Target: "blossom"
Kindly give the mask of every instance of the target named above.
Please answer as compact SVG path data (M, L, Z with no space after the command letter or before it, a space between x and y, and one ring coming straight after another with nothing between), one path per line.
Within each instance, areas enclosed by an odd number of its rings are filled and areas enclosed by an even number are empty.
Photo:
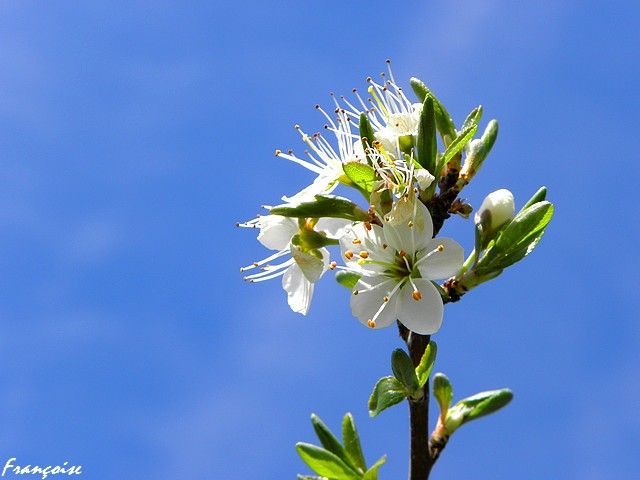
M450 238L432 238L433 230L432 219L426 207L412 195L405 195L394 206L390 213L382 221L382 226L371 224L359 223L348 229L341 241L341 251L349 270L361 276L352 293L350 302L353 314L365 325L371 328L381 328L389 326L398 320L411 330L420 334L433 334L440 328L443 317L443 301L437 288L433 285L432 280L446 278L455 274L463 264L464 257L462 247Z
M490 231L495 231L511 220L515 214L514 196L508 189L500 189L489 194L483 201L479 209L474 216L474 223L481 224Z
M301 230L296 219L275 215L262 215L252 220L238 225L242 227L256 228L260 230L257 238L260 243L270 250L275 250L274 254L240 269L241 273L259 267L260 272L243 277L250 282L260 282L282 276L282 287L287 292L288 304L294 312L306 315L309 310L314 290L314 285L330 266L328 249L324 248L310 249L296 242ZM306 225L302 228L315 228L322 232L330 237L341 235L344 228L349 222L345 220L332 218L319 220L315 225ZM288 257L285 261L274 265L270 263L274 261Z
M332 132L336 138L337 149L319 133L309 136L297 124L295 127L301 135L303 142L310 148L304 152L309 159L304 159L297 156L291 151L285 153L280 150L276 150L276 156L294 162L318 175L310 185L291 197L283 196L282 199L287 202L299 202L312 200L315 195L329 193L335 189L344 173L342 165L349 162L365 162L365 156L360 137L351 132L351 121L343 109L338 108L336 112L338 116L335 122L318 104L315 108L322 112L330 124L325 125L326 130Z

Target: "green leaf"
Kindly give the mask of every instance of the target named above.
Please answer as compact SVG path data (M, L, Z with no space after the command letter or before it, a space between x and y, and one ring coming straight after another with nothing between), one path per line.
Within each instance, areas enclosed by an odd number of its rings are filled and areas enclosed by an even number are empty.
M356 204L346 198L330 195L315 195L315 201L303 202L295 206L278 206L271 209L270 214L288 217L305 218L321 218L325 217L338 218L343 218L355 221L364 221L369 219L368 213L359 208Z
M446 413L452 401L453 397L452 385L446 375L442 373L438 373L434 375L433 384L433 392L436 399L439 405L441 412Z
M457 134L455 125L449 113L444 106L422 81L412 76L410 83L416 95L421 102L424 102L428 95L432 96L434 101L434 110L436 125L445 145L448 146Z
M375 139L374 132L368 117L365 113L361 113L359 120L359 130L363 148L365 152L371 147Z
M497 411L507 405L513 398L513 394L511 390L507 389L499 389L490 391L482 392L462 400L458 403L465 406L467 411L464 415L463 423L488 415Z
M361 277L357 274L349 271L340 270L335 273L335 278L338 283L343 286L349 289L353 289Z
M301 442L296 444L296 450L304 462L315 472L319 475L335 479L356 480L360 480L361 476L355 471L341 460L338 456L323 448L310 444Z
M386 455L382 457L377 461L375 463L370 469L366 471L362 478L362 480L377 480L378 478L378 470L386 461Z
M417 144L418 151L417 160L419 164L433 175L436 176L436 161L437 149L436 130L434 104L434 98L428 94L424 100L419 122Z
M473 165L471 169L472 173L476 173L480 168L482 164L490 152L497 138L498 132L498 123L495 119L491 119L487 125L483 134L480 139L480 142L474 144L474 147L467 158Z
M380 379L375 386L368 403L369 413L371 417L377 416L382 411L402 401L408 396L408 392L400 381L394 377L388 376Z
M419 364L415 369L415 373L417 377L418 381L420 387L422 387L427 383L435 362L437 351L437 345L434 341L430 341L426 348L424 353Z
M360 189L370 194L376 181L376 172L372 166L358 162L349 162L344 164L343 165L343 171L350 181Z
M464 148L473 137L477 130L477 125L472 124L461 131L449 145L438 161L437 170L438 174L446 164L450 160Z
M362 469L363 473L366 469L366 464L359 436L356 428L354 419L351 413L346 413L343 419L342 430L344 448L349 459L349 463L358 469Z
M467 117L464 122L462 126L461 131L463 131L469 127L473 125L478 125L482 117L483 109L481 105L473 109Z
M317 415L313 414L311 416L311 421L314 429L323 447L330 452L341 458L344 462L348 464L350 463L347 455L342 445L326 425Z
M412 361L406 352L402 349L398 348L392 352L391 362L394 375L405 387L407 391L413 394L417 393L420 387Z
M527 202L522 208L521 211L526 209L534 204L545 200L546 199L547 189L545 186L541 186Z
M525 257L536 247L543 235L545 230L553 215L554 205L546 201L540 201L519 212L500 234L492 247L488 249L476 266L476 272L480 275L485 275L497 270L501 270L515 263Z

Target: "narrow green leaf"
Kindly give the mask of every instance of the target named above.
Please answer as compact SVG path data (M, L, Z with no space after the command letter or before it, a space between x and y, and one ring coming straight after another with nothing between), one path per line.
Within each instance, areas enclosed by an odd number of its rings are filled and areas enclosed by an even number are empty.
M305 218L320 218L324 217L339 218L343 218L355 221L362 221L370 219L368 213L359 208L356 204L346 198L330 195L315 195L315 201L303 202L295 206L278 206L271 209L270 214L288 217Z
M433 393L439 405L441 412L446 413L453 399L453 395L452 386L447 376L441 372L434 375L433 384Z
M424 100L419 122L417 144L418 151L417 160L420 165L435 176L437 148L436 131L434 104L434 98L428 94Z
M325 449L311 444L301 442L296 444L296 450L304 462L315 472L319 475L335 479L356 480L360 480L361 476L355 471L341 460L339 457Z
M452 141L438 161L437 170L438 174L446 164L450 160L464 148L469 143L477 131L477 125L472 124L461 131L457 137Z
M346 413L343 419L342 430L344 448L350 460L350 464L363 472L366 471L366 464L359 436L356 428L354 419L351 413Z
M335 278L338 283L345 287L349 289L353 289L356 285L361 276L355 273L342 270L340 270L335 273Z
M428 95L432 96L434 101L434 109L436 125L446 147L457 135L455 125L449 113L444 106L422 81L412 76L410 83L416 95L421 102L424 102Z
M407 397L408 393L402 383L394 377L390 376L379 379L375 386L368 403L369 413L371 417L377 416L382 411L402 401Z
M465 413L463 423L488 415L497 411L507 405L513 398L513 393L508 389L502 389L490 391L482 392L462 400L459 403L470 409Z
M463 131L473 125L478 125L482 117L483 109L481 105L473 109L467 117L464 122L462 126L461 131Z
M317 415L313 414L311 416L311 421L315 432L323 447L330 452L341 458L344 462L348 464L350 463L347 455L341 443L334 435L327 426Z
M522 211L535 204L536 203L543 201L546 199L547 189L545 186L541 186L527 202L522 208L521 211Z
M430 341L426 348L424 353L419 364L415 369L415 373L417 377L418 381L420 387L422 387L427 383L435 362L436 357L437 353L437 345L434 341Z
M385 454L383 457L382 457L377 461L375 463L370 469L366 471L362 478L362 480L377 480L378 478L378 469L385 463L387 458Z
M359 131L362 145L369 165L372 163L367 152L372 146L375 139L374 132L368 117L365 113L361 113L359 120Z
M417 376L411 359L403 349L398 348L393 351L391 359L392 369L395 377L405 386L406 390L412 394L416 393L420 388Z
M362 190L370 194L376 181L376 171L369 165L358 162L349 162L344 164L343 165L343 171L352 183Z

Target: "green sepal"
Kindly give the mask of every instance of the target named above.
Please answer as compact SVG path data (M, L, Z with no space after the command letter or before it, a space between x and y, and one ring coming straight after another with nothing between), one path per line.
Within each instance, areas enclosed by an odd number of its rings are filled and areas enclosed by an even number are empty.
M553 216L554 205L547 201L540 201L519 212L509 224L505 227L497 238L494 244L479 261L476 267L476 273L482 276L496 270L501 270L517 262L533 251L541 239L548 224Z
M417 162L424 168L429 171L432 175L436 176L436 162L437 150L436 129L434 103L434 99L431 95L427 95L424 100L419 122L417 144Z
M544 185L537 190L534 194L526 203L522 208L521 210L524 210L533 205L540 202L545 200L546 199L547 189Z
M437 353L437 345L434 341L430 341L426 348L424 353L419 364L415 369L415 373L420 387L424 387L428 380L434 365Z
M343 165L343 171L350 181L360 190L364 193L366 192L365 197L368 199L371 192L376 181L376 172L372 166L358 162L348 162Z
M403 349L399 348L393 351L391 359L392 370L395 377L397 379L403 384L405 388L412 396L418 394L420 387L416 373L411 359Z
M433 380L433 393L439 405L441 412L446 413L450 406L453 398L453 393L452 386L447 376L442 373L435 373Z
M364 456L361 445L360 439L356 428L354 419L351 413L346 413L343 419L342 426L342 431L344 448L349 460L349 464L364 472L367 470Z
M381 412L390 407L403 401L409 394L409 393L401 382L392 376L382 378L377 382L371 395L368 404L369 413L371 417L375 417Z
M315 472L319 475L333 479L356 480L360 480L361 476L336 455L325 449L308 443L300 442L296 444L296 450L304 462Z
M346 463L350 465L350 461L346 452L339 440L334 435L327 426L317 415L313 414L312 413L311 418L312 425L316 434L322 445L325 449L337 456Z
M434 110L436 126L443 140L445 147L457 136L455 125L449 113L444 106L422 81L415 77L410 78L410 84L419 100L423 103L428 95L432 96L434 101Z
M303 218L321 218L325 217L338 218L342 218L354 221L364 221L369 219L369 214L363 210L354 203L346 198L330 195L315 195L315 201L303 202L295 206L278 206L270 209L270 214L288 217Z
M378 470L386 461L387 457L384 455L372 465L372 467L365 472L361 480L378 480Z
M343 286L349 289L353 289L361 277L361 276L355 273L347 271L342 270L335 272L335 278L338 283Z

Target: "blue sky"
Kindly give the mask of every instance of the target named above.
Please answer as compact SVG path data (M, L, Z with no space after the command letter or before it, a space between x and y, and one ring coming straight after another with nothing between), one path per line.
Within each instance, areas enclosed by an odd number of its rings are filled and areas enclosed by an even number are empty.
M331 2L271 2L3 2L0 8L0 413L0 463L13 456L23 463L81 463L90 479L155 478L291 478L306 469L292 448L297 440L313 440L308 414L318 412L335 429L344 411L354 412L369 460L389 454L380 478L404 478L407 465L407 411L401 406L369 420L365 402L377 377L388 374L390 351L401 344L392 329L371 333L350 316L347 293L327 276L320 285L309 317L290 313L278 281L251 286L242 282L237 267L266 254L250 233L232 226L311 181L308 173L272 156L275 148L300 147L293 123L314 131L324 123L312 105L329 103L328 91L347 94L393 59L396 78L403 83L416 74L431 86L458 121L481 102L487 119L498 118L501 126L497 147L465 195L476 206L489 191L510 187L520 205L543 183L556 205L556 216L539 249L522 263L446 310L444 327L436 336L440 349L437 369L447 372L458 396L509 385L517 396L507 410L458 431L439 462L432 478L613 479L640 475L639 341L637 182L636 125L640 102L637 92L640 8L633 2L457 2L408 2L392 9L388 2ZM472 232L469 224L453 218L443 231L470 248Z

